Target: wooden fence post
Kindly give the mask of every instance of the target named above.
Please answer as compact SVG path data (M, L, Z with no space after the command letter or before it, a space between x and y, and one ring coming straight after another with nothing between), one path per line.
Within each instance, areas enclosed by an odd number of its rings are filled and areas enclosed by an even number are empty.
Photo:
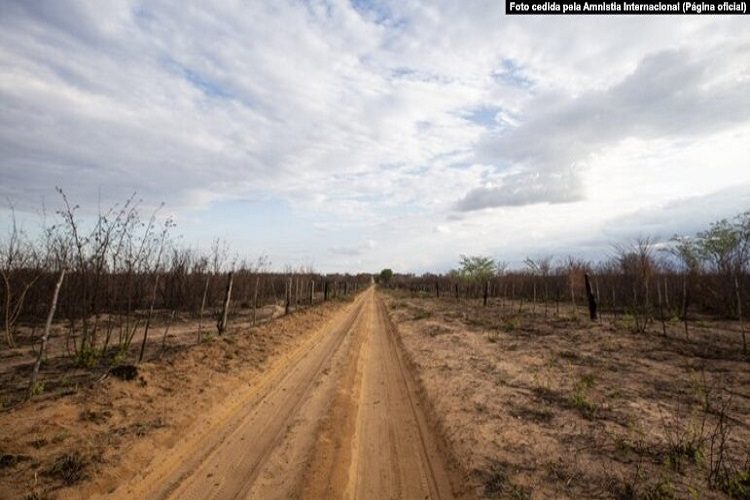
M223 303L222 314L217 325L219 335L222 335L226 330L228 316L228 312L230 303L233 283L233 272L228 273L228 282Z
M60 290L65 276L65 269L62 269L55 287L50 308L45 326L44 333L41 340L41 344L39 353L33 369L27 394L27 399L30 399L34 395L37 378L41 363L46 350L50 332L51 326L55 312Z
M597 319L597 306L596 299L592 290L589 274L585 273L584 275L585 285L588 302L588 306L591 320L594 321Z

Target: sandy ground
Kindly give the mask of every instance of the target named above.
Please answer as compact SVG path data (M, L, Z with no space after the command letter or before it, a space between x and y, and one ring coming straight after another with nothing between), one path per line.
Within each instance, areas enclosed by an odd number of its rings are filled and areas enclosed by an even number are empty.
M750 488L750 363L742 354L742 342L737 322L692 321L690 337L686 340L680 322L667 323L667 337L662 337L660 323L652 324L646 334L633 334L631 318L606 316L602 322L590 322L585 311L563 306L558 316L552 307L535 306L495 302L483 308L479 299L471 301L388 293L386 301L409 359L439 419L439 426L462 465L479 484L478 495L489 498L725 498L730 494L742 499L739 486ZM710 486L708 478L712 470L718 471ZM721 486L722 477L735 485Z
M98 318L90 318L91 323L98 322L97 349L101 349L105 342L105 333L110 322L112 326L111 340L106 354L90 367L77 365L73 354L74 348L73 343L79 340L79 331L66 342L69 325L66 321L58 320L53 323L45 358L40 371L40 380L43 384L41 393L36 399L54 398L74 392L104 375L112 364L135 363L138 358L146 322L146 311L139 311L128 321L122 317L102 315ZM207 311L202 321L184 313L177 314L170 319L171 311L161 310L154 312L144 354L144 361L159 362L181 351L193 348L198 341L199 333L202 341L217 335L216 325L217 310ZM16 335L18 346L12 349L5 347L0 351L0 409L12 408L25 399L30 374L37 355L31 347L38 348L41 332L39 326L22 325ZM247 332L258 326L285 316L282 305L267 305L257 310L254 325L252 309L246 308L233 308L229 323L230 330L234 332ZM120 350L117 338L128 328L127 321L137 328L128 349ZM300 306L300 311L310 306ZM323 302L321 296L316 304Z
M139 366L137 379L127 382L108 375L102 379L102 370L90 371L73 367L70 360L50 356L41 373L46 389L30 403L4 409L0 414L0 498L22 498L26 496L83 498L97 492L107 492L141 471L157 453L166 453L186 436L202 432L201 425L216 406L238 404L238 390L263 373L286 353L302 344L311 334L324 326L349 303L336 300L251 328L247 318L237 318L225 336L213 336L196 346L197 322L174 322L168 336L166 350L161 350L163 325L158 325L147 350L146 361ZM12 397L26 389L31 356L18 349L0 364L4 392ZM135 346L124 361L134 361L138 354ZM65 349L59 342L53 345L53 352ZM212 324L207 320L203 332L211 332ZM264 311L269 318L272 311Z
M750 364L743 354L737 323L695 320L686 339L679 322L666 324L667 337L655 323L646 334L635 334L629 317L590 322L583 311L563 306L558 314L550 308L496 301L483 308L479 302L378 292L372 287L348 302L338 301L299 311L253 329L239 321L229 333L195 346L182 345L180 328L165 353L155 346L134 380L105 379L80 385L71 393L55 392L0 414L0 498L473 498L742 498L742 488L750 484Z
M441 498L469 497L474 493L440 435L430 405L424 404L382 300L373 287L346 305L331 304L303 311L256 329L251 335L237 333L185 351L163 361L140 365L138 379L127 383L111 377L76 394L42 403L37 402L0 415L2 451L11 463L0 469L1 497L15 498L34 493L65 498Z
M177 498L184 499L225 498L453 498L449 468L419 406L396 347L383 305L371 288L282 361L268 370L244 391L240 408L225 406L216 408L211 432L197 439L187 439L138 477L113 492L115 498Z

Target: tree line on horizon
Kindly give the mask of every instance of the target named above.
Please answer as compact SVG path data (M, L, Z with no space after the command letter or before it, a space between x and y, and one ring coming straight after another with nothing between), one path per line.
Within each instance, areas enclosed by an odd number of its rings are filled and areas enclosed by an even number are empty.
M232 300L228 312L231 316L244 308L254 310L266 305L285 304L286 310L338 295L345 295L369 284L372 275L320 274L312 266L286 267L280 272L272 272L270 259L264 255L252 259L231 253L229 245L220 239L214 239L209 250L204 251L182 245L175 233L176 226L172 218L159 216L162 205L145 214L141 202L134 194L124 201L99 212L90 221L83 217L79 206L71 203L63 191L57 188L62 205L48 224L46 216L38 234L30 235L18 227L12 205L10 209L9 231L0 237L0 318L3 332L0 344L8 348L16 347L17 332L22 325L36 330L47 315L60 273L65 270L54 318L65 325L66 345L77 362L86 365L94 364L113 348L126 351L137 332L144 331L153 312L163 312L167 317L181 314L207 322L215 320L230 287Z
M444 274L427 273L420 275L395 273L386 268L378 277L378 282L387 287L405 289L426 295L460 298L501 298L535 304L561 303L583 304L587 298L586 279L590 281L591 294L599 307L617 314L626 314L636 317L637 330L643 330L652 319L678 319L683 320L687 334L688 317L691 312L714 315L723 318L739 320L742 329L743 311L747 311L750 294L750 210L729 219L724 219L711 223L708 228L691 236L677 235L665 242L658 242L648 237L638 238L629 243L613 245L613 254L595 262L572 256L557 259L552 256L526 257L521 269L510 269L506 261L483 255L461 255L456 268Z

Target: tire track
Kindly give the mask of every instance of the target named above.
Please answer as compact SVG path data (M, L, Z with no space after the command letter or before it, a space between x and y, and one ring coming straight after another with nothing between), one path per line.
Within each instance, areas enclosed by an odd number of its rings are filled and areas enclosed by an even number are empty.
M126 498L179 498L183 499L238 498L250 488L264 461L282 438L296 412L309 394L326 364L355 326L363 312L364 298L361 294L330 329L323 329L286 359L274 366L251 391L241 408L234 410L217 429L195 443L189 436L183 450L176 450L173 455L156 464L144 478L123 491L116 491L114 496Z
M417 386L406 363L384 304L372 287L292 353L261 376L236 407L217 409L226 414L214 430L201 437L186 436L185 444L157 463L143 479L115 492L115 496L131 498L225 499L232 498L420 498L451 499L462 487L428 421L417 392Z

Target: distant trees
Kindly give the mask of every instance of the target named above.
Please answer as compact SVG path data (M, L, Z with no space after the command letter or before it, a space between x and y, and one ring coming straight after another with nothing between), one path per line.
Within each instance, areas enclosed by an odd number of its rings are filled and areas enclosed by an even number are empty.
M205 314L216 320L225 294L226 272L235 272L229 316L241 308L249 309L255 324L257 308L294 296L293 307L303 302L314 303L316 290L321 294L330 280L344 295L370 282L370 275L338 275L322 276L309 268L289 269L286 274L269 272L269 260L264 255L253 262L230 255L229 244L216 238L206 252L179 245L173 235L175 225L172 219L160 213L161 205L143 217L141 202L134 194L125 201L95 213L83 214L79 206L71 202L63 191L58 189L61 208L50 226L45 224L37 237L31 239L17 224L12 207L8 234L0 234L0 342L12 348L17 345L19 325L23 324L32 329L47 316L51 297L61 271L67 271L59 293L56 316L59 323L53 330L61 331L65 350L80 367L94 367L103 359L120 359L137 339L143 353L155 321L182 313L201 319L198 330L202 332Z
M388 286L390 283L393 277L393 272L390 268L386 268L382 270L381 271L379 275L379 283L384 284L382 285Z
M494 277L496 269L496 264L493 258L485 256L471 256L461 255L458 272L462 278L476 284L484 283Z
M655 269L655 263L653 257L653 244L650 238L639 238L631 245L624 246L620 245L616 246L617 252L616 258L623 276L632 295L631 312L634 318L636 331L641 332L645 331L651 319L651 282Z
M725 219L712 223L706 231L699 232L694 239L677 239L676 252L681 259L685 268L696 270L701 262L713 275L713 286L705 292L714 294L715 302L724 306L724 313L738 319L743 339L743 349L747 353L747 343L743 323L743 298L744 280L750 266L750 211L747 211L730 220Z
M14 211L11 205L11 227L5 244L0 245L0 276L2 280L4 298L3 303L3 325L6 341L9 347L15 347L15 331L17 322L22 312L28 292L41 275L42 260L37 250L22 231L18 229Z
M450 296L480 299L499 298L501 307L507 306L506 299L516 304L517 311L521 312L525 303L531 303L532 313L541 297L546 315L548 310L547 301L553 297L556 314L560 314L560 301L573 304L572 313L578 316L578 308L588 298L590 318L608 313L615 319L618 315L637 332L644 333L655 320L661 322L661 332L666 335L669 321L681 319L688 334L688 310L737 319L747 352L743 314L750 306L750 214L750 210L730 219L718 221L692 236L676 236L666 242L643 237L615 246L614 255L594 263L575 256L557 260L550 256L525 258L523 268L509 269L507 263L483 255L460 255L457 268L443 275L394 275L394 286L429 295L449 296L440 291L455 291Z
M708 230L698 233L697 237L693 240L695 247L694 251L711 270L715 272L720 282L716 290L720 294L719 299L731 308L727 312L737 317L741 317L741 283L750 263L750 210L736 217L731 221L723 219L712 224Z
M688 323L688 316L689 298L692 287L692 283L696 281L701 269L701 263L697 248L693 238L685 236L674 236L670 241L671 245L664 249L668 252L675 258L681 274L681 293L680 310L679 314L683 321L686 338L689 334ZM665 279L664 293L668 290Z
M534 259L528 257L524 260L524 264L528 270L532 277L532 289L533 293L532 306L533 310L535 310L537 298L537 277L540 277L543 285L543 298L545 313L546 316L547 312L548 286L548 278L552 269L552 256L545 256Z

